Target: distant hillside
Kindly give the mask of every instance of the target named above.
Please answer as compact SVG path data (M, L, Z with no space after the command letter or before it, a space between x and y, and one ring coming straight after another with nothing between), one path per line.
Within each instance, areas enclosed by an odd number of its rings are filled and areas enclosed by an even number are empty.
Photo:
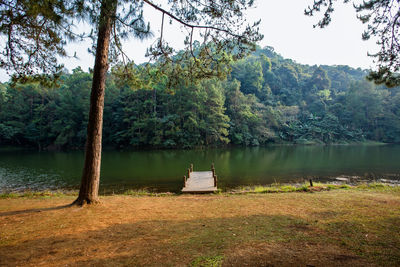
M226 80L210 79L194 82L187 80L171 84L172 75L153 78L140 66L136 66L137 82L126 84L110 73L107 83L103 141L106 146L117 148L149 147L164 148L235 145L254 146L272 143L298 143L302 144L363 142L369 140L384 142L400 142L400 88L388 89L366 81L367 71L346 66L312 66L299 64L278 54L270 47L266 47L245 58L232 64L232 69ZM35 83L19 85L12 89L8 84L0 84L0 145L13 145L34 146L40 149L82 149L85 142L91 75L78 68L70 74L64 74L60 88L45 88ZM156 71L158 64L154 64L149 71Z

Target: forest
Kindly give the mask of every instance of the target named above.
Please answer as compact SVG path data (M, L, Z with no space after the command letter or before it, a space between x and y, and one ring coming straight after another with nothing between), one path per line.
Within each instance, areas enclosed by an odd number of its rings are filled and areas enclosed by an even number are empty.
M272 47L259 48L250 55L231 64L229 71L224 77L193 80L184 77L176 78L167 75L151 76L160 67L154 63L150 68L139 65L131 66L143 80L134 82L123 82L115 72L108 73L105 101L103 133L103 145L108 148L123 149L148 148L190 148L233 145L242 146L257 146L271 144L346 144L370 141L400 143L400 87L388 88L382 85L378 86L366 79L368 71L347 66L312 66L299 64L276 53ZM78 67L69 74L66 70L57 86L45 86L36 82L22 84L0 83L0 145L32 147L41 150L84 149L92 75Z

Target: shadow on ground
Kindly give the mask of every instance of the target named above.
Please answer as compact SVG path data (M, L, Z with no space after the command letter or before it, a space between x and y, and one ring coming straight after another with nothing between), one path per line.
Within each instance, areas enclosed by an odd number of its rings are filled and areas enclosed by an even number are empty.
M24 210L12 211L4 212L0 212L0 217L11 216L15 215L32 213L50 211L59 210L67 208L74 206L73 204L68 204L66 205L62 205L54 207L42 208L28 209Z
M71 265L77 266L183 266L209 259L220 259L219 264L227 266L374 266L364 258L329 240L329 234L322 230L317 225L293 216L269 215L253 215L240 217L182 221L160 220L144 221L128 224L115 224L100 230L95 230L77 234L73 233L37 239L27 240L15 245L0 246L0 266L44 265L49 266ZM393 264L400 264L400 259L391 259Z

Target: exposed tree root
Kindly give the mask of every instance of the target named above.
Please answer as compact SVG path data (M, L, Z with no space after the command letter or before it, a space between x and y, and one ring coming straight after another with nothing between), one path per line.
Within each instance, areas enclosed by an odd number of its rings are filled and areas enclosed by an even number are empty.
M78 197L75 201L71 203L71 206L78 206L82 207L88 205L92 205L101 203L99 202L101 201L97 198L98 199L93 199Z

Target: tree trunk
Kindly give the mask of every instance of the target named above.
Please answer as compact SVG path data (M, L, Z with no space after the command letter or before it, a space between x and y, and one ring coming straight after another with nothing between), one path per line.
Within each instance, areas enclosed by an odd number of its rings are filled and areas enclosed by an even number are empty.
M97 44L90 101L90 105L86 144L85 149L85 158L79 195L73 204L81 205L94 203L98 202L98 195L100 176L102 141L102 130L105 87L106 78L108 67L108 55L111 32L114 17L116 12L117 0L102 0L101 7L100 19L98 27L98 33Z

